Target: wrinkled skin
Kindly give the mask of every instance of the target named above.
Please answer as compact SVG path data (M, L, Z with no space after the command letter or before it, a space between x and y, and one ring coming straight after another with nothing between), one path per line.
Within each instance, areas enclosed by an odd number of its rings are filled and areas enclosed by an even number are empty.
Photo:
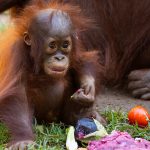
M86 75L82 77L81 80L81 88L76 91L72 96L71 99L83 105L88 106L92 104L94 102L95 98L95 81L93 77L89 75Z
M148 100L150 100L150 70L148 69L140 69L142 70L137 70L131 71L131 72L128 77L129 82L128 87L134 97L143 99Z

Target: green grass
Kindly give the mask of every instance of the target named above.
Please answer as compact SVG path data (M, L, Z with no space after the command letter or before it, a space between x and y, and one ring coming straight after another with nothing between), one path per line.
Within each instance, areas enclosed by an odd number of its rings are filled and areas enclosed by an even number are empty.
M45 150L43 149L48 150L63 150L65 149L66 133L66 129L65 125L61 124L55 124L53 123L46 127L47 126L36 126L35 128L36 136L36 140L38 149Z
M66 133L66 126L62 124L56 124L52 123L47 126L41 125L37 125L33 127L35 131L36 137L36 149L41 150L63 150L65 149ZM8 141L9 137L8 136L8 132L4 125L0 124L0 150L4 149L5 146ZM29 150L30 150L34 149L31 147L33 146L29 147Z
M8 132L3 124L0 124L0 147L5 143L7 143L9 137L8 136Z
M34 128L36 136L37 150L63 150L65 149L66 133L66 129L67 127L63 124L53 124L55 123L51 124L47 125L49 126L35 125ZM140 137L150 140L150 126L149 126L145 128L139 128L137 125L133 126L128 124L127 115L128 114L124 113L120 110L116 111L110 110L109 109L102 113L103 116L105 116L108 122L106 129L108 132L109 133L114 130L126 131L129 133L134 137ZM7 143L9 136L8 138L8 133L5 127L1 124L0 125L0 150L4 149L5 145ZM28 149L32 150L33 148L31 147Z
M116 111L110 110L108 110L103 113L103 114L106 118L108 122L108 125L106 127L108 133L112 133L110 132L114 130L125 131L132 135L132 137L137 138L135 137L140 137L145 139L150 140L150 124L148 127L144 128L137 127L139 126L137 125L131 125L128 123L127 114L122 112L121 110Z

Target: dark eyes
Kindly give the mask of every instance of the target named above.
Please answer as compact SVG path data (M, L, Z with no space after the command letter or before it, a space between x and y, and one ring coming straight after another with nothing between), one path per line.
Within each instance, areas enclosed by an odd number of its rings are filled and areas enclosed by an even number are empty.
M57 41L52 39L48 44L48 48L46 50L47 53L50 54L51 54L57 51L58 50L62 51L66 53L70 52L72 47L72 45L71 41L67 39L62 41Z
M68 48L69 44L69 41L64 41L62 45L63 50L64 49Z
M53 41L49 43L49 47L52 49L55 49L57 46L55 41ZM64 49L68 48L69 44L69 41L64 41L62 45L63 50Z
M53 41L49 43L49 47L52 49L54 49L58 46L56 46L56 43L57 42Z

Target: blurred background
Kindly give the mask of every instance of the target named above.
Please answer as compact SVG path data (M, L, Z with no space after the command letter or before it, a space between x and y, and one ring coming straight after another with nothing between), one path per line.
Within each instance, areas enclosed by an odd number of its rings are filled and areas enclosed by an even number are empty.
M0 15L0 33L2 33L6 28L7 30L7 28L11 23L9 15L9 14L8 10L7 12L5 12L1 14Z

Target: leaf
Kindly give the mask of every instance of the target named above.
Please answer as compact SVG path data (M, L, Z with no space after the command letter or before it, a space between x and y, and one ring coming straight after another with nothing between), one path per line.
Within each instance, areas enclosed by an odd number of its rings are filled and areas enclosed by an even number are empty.
M70 126L67 130L68 133L67 134L66 146L67 150L77 150L78 146L77 142L76 142L74 134L75 130L76 129L72 126Z

